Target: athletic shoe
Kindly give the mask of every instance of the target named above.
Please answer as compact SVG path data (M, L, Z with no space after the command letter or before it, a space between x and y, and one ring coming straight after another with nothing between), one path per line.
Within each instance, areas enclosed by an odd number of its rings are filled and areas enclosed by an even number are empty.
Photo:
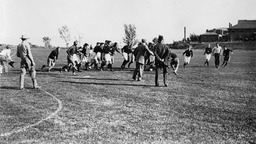
M33 89L41 89L41 86L34 86Z
M41 68L42 71L46 66L44 64Z

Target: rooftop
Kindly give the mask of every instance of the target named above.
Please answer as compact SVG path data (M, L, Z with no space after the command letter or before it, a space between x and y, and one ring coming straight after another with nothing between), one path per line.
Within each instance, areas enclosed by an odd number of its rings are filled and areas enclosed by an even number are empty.
M230 29L249 29L256 28L256 20L238 20L238 24L231 27Z
M203 34L200 35L219 35L217 33L213 32L207 32Z

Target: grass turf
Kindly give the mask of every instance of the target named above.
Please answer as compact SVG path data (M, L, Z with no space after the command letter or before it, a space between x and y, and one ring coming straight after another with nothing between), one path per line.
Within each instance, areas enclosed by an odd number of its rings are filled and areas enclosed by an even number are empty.
M38 81L42 88L55 96L63 102L63 109L56 116L22 132L14 133L7 137L0 137L0 143L114 143L232 143L256 143L256 100L255 96L256 92L256 64L255 51L242 51L236 50L232 56L227 68L214 68L214 58L211 59L210 67L203 66L204 61L203 50L194 50L194 56L186 69L180 66L177 77L171 73L168 75L169 87L154 87L154 72L146 71L143 76L143 81L134 81L131 79L134 63L130 69L122 71L119 69L122 59L120 55L116 55L115 72L107 71L102 72L91 70L82 72L75 76L67 72L59 73L58 69L50 73L38 71L37 76ZM11 69L9 75L2 75L0 92L1 96L0 123L0 134L2 134L34 123L44 118L56 110L58 106L56 101L41 90L36 90L30 89L30 79L26 78L26 90L22 91L17 90L19 74L18 68L19 64L16 63L16 69ZM51 51L47 49L32 49L38 70L46 62L46 58ZM66 61L65 50L61 49L60 57L55 68L60 68ZM182 55L183 50L173 50L183 63ZM160 75L160 85L163 86L162 79ZM14 57L16 62L20 61Z

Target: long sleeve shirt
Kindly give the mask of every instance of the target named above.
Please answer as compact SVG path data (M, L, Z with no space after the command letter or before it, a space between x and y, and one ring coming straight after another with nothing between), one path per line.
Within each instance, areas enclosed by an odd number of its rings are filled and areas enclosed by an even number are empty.
M211 54L212 53L212 49L210 47L206 47L205 50L204 54Z
M122 50L122 52L129 53L127 54L132 53L132 50L130 46L126 45L125 45Z
M143 64L145 63L145 56L146 52L149 52L152 56L153 54L153 52L151 52L146 44L142 44L140 45L135 49L133 53L135 56L136 63L137 62Z
M104 46L103 51L105 54L110 54L111 51L110 46Z
M223 51L223 56L225 57L229 57L231 51L232 53L233 51L229 49L227 49Z
M68 55L74 55L77 51L77 47L73 45L74 46L72 46L66 51Z
M11 52L11 49L2 49L4 50L0 51L0 55L5 57L11 61L12 61L11 54L10 56Z
M28 43L24 41L22 43L17 46L17 54L16 52L17 57L22 58L20 59L24 59L26 58L30 59L30 60L33 64L34 62L31 50L29 43Z
M188 50L188 49L182 54L188 57L193 57L193 51L192 50Z
M169 55L170 51L168 46L164 44L157 44L156 46L155 44L154 50L155 50L154 52L156 60L155 61L156 64L161 64L163 61L161 60L164 60L164 63L166 65L168 65L168 63L167 59Z
M49 58L58 60L59 51L56 49L54 50L50 53Z
M102 50L100 46L95 46L94 51L96 53L100 52L101 54Z

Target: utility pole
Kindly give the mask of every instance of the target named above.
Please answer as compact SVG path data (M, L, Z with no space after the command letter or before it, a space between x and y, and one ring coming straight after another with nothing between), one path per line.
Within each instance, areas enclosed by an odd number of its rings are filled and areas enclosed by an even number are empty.
M186 42L186 27L184 27L184 39Z

